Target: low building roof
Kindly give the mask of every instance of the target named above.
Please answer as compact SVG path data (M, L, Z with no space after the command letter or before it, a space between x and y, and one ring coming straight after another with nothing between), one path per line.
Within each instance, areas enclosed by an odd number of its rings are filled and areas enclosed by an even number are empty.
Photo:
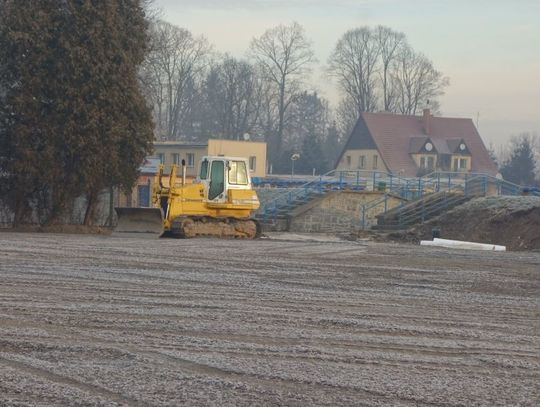
M206 148L208 144L204 143L189 143L178 141L154 141L154 146L159 147L169 147L190 148Z

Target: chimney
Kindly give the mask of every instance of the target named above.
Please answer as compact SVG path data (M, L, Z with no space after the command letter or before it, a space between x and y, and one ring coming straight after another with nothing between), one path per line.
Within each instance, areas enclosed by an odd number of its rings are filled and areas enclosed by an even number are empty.
M424 130L426 135L430 135L431 117L430 110L429 108L423 110L423 122Z

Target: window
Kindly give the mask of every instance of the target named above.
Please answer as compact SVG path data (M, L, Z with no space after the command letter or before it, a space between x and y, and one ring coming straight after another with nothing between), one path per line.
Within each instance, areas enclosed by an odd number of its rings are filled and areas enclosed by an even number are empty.
M187 162L187 167L194 167L195 161L195 154L193 153L188 153L186 154Z
M249 159L249 168L251 172L257 171L256 170L256 157L254 156L250 156Z
M141 207L150 207L150 186L148 185L138 185L138 206Z
M158 159L159 157L160 164L164 164L165 162L165 155L163 153L159 153L158 155L157 153Z
M363 155L359 157L359 161L358 168L361 169L365 168L365 155L364 157Z
M374 155L373 158L373 169L377 169L378 167L378 155Z
M208 197L209 200L213 200L220 196L224 191L224 161L213 161L212 163L210 176L211 180L209 188Z
M351 164L351 156L346 156L346 162L347 168L350 168Z
M431 156L427 158L427 168L430 169L434 169L434 157L431 157Z
M229 172L228 170L229 177L229 183L232 184L243 185L247 185L248 180L245 162L241 161L229 161Z
M171 153L172 159L173 164L179 165L180 163L180 155L177 153L173 153L172 155Z
M426 166L426 161L425 157L421 157L420 160L420 168L425 168Z
M467 170L468 160L467 158L454 158L453 161L453 167L454 171L462 171Z
M207 179L208 171L208 160L204 159L201 163L200 174L199 178L202 180L206 180Z

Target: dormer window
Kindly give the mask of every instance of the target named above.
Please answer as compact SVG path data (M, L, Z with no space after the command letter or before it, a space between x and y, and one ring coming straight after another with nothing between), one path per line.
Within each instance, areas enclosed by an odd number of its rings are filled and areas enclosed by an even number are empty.
M448 148L450 154L467 155L471 154L470 153L468 147L464 140L462 139L454 138L456 139L448 139L446 140L446 144Z

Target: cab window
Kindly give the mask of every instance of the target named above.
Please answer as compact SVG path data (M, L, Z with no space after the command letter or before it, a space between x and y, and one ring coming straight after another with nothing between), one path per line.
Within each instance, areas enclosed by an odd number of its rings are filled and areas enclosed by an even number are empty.
M230 184L243 185L247 185L248 181L247 171L246 166L244 161L230 161L229 164L229 172L228 170L229 182Z
M206 159L201 162L200 174L199 177L202 181L203 180L207 179L208 171L208 162Z
M225 166L223 161L213 161L211 167L210 182L208 194L208 199L213 200L219 197L224 191L224 186Z

